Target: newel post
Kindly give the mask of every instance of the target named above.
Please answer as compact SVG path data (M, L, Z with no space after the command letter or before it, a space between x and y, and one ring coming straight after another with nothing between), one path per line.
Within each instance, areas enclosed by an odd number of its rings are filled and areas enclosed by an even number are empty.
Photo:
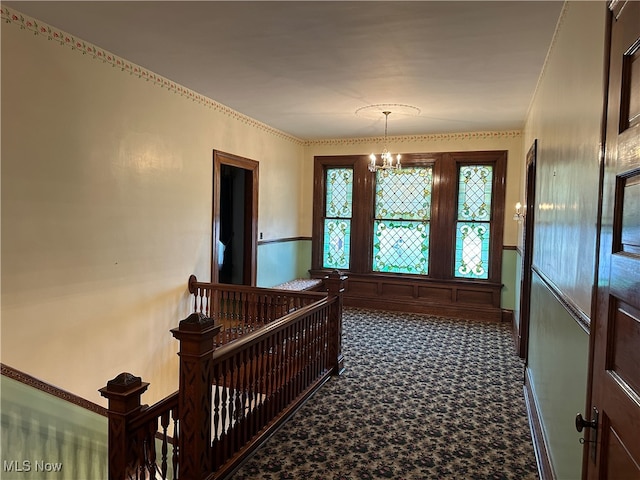
M213 371L212 354L215 348L214 339L221 329L221 325L214 325L214 320L201 313L193 313L179 323L179 327L171 330L174 337L180 341L180 350L178 354L180 358L179 405L179 467L181 480L200 480L210 475L212 467L211 450L211 414Z
M108 479L113 480L121 480L128 477L132 470L135 475L137 458L131 448L131 441L128 435L127 426L132 418L141 410L141 396L150 384L146 382L142 382L141 378L128 373L122 373L113 379L108 381L106 386L99 390L102 396L108 399Z
M343 295L346 283L348 277L337 270L333 270L324 280L329 296L333 296L337 297L337 301L332 305L330 313L331 319L331 334L332 340L330 348L330 361L334 362L332 372L335 376L343 373L344 369L344 357L342 351L342 325Z

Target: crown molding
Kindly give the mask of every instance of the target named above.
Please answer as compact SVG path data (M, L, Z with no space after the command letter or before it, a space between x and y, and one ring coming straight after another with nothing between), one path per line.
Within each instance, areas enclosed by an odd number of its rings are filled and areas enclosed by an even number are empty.
M508 131L468 132L429 134L410 135L398 136L388 136L387 140L391 143L397 144L406 143L449 141L491 140L519 138L522 137L522 130L510 130ZM325 139L309 140L305 142L305 146L329 146L352 145L364 145L384 141L384 137L380 136L376 137L345 138L335 139Z
M214 100L187 88L123 58L81 39L33 18L27 16L15 10L11 10L5 6L0 6L0 19L3 23L12 25L50 41L53 41L93 60L98 60L117 68L124 72L174 93L182 97L223 114L239 122L299 145L304 145L304 140L281 131L230 108Z

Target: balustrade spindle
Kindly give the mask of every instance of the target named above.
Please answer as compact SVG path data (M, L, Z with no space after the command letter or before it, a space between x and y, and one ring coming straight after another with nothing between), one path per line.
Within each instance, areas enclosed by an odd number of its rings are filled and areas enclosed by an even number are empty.
M223 374L222 392L221 401L221 417L222 425L221 446L224 447L228 437L227 433L228 429L227 427L228 405L228 389L229 381L228 376L229 370L227 361L225 361L222 368ZM227 452L225 448L220 452L221 456L221 461L225 461L227 457Z
M173 468L173 480L177 480L180 451L179 453L179 422L178 413L177 409L172 409L172 416L174 423L173 446L172 464Z
M168 466L167 459L168 461L168 427L170 423L170 413L167 411L162 414L160 423L162 428L162 439L161 456L162 454L161 463L161 470L162 478L165 479L167 478Z

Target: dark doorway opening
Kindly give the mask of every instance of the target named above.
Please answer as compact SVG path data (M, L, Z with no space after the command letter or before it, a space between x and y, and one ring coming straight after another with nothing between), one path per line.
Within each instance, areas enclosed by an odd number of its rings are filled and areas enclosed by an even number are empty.
M221 166L220 185L220 229L218 251L219 282L230 284L244 284L244 240L245 234L244 230L245 194L245 169L224 164Z
M258 163L251 160L220 152L214 151L214 164L213 219L212 232L213 236L211 277L213 282L241 285L255 285L256 278L257 222Z

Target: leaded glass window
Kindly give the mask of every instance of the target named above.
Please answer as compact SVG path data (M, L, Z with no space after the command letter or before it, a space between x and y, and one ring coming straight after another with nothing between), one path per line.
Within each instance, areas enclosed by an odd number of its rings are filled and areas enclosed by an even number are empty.
M326 173L326 190L324 224L323 241L323 268L349 269L350 261L351 231L351 224L353 196L353 170L349 168L327 168Z
M493 167L489 165L463 165L459 167L458 180L458 197L455 250L455 263L454 276L460 278L488 279L492 193L493 177Z
M432 166L405 168L401 170L378 170L376 174L375 205L375 214L373 230L373 271L418 274L428 275L430 216L431 218L431 196L433 180Z
M310 274L315 277L326 275L329 270L337 269L353 276L349 295L362 299L397 291L399 295L406 295L409 290L387 288L383 281L393 276L393 284L442 285L463 280L478 286L501 283L507 151L462 152L404 153L402 170L379 170L372 174L366 154L314 156L313 229ZM365 283L380 279L376 293L370 292ZM419 288L412 293L421 296Z

